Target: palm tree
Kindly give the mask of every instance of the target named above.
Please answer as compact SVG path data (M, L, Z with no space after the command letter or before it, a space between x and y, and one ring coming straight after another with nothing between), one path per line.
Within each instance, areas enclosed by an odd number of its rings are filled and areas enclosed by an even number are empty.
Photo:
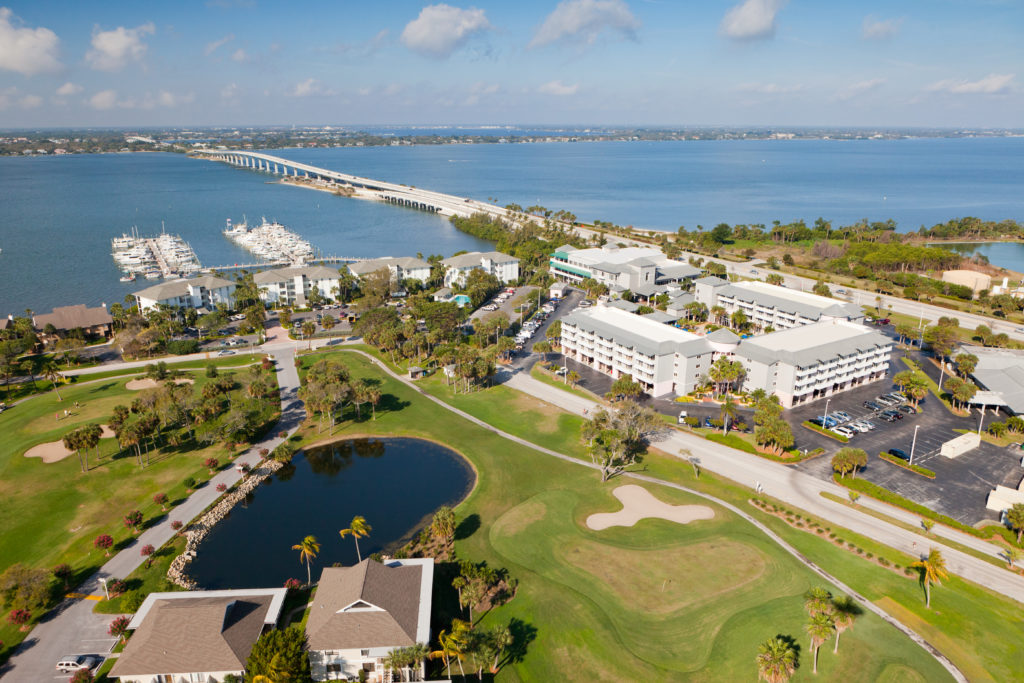
M580 379L580 375L574 370L570 370L566 375L566 381L574 387L576 386Z
M363 516L355 516L352 520L350 528L339 530L341 538L351 535L354 539L357 552L358 561L361 562L361 555L358 542L359 538L368 537L373 528L367 522Z
M291 549L300 551L300 563L304 562L307 567L307 584L311 584L311 571L310 566L313 559L315 559L320 550L320 544L314 535L309 535L304 538L300 544L293 545Z
M1017 541L1019 545L1021 538L1024 533L1024 504L1020 503L1016 503L1009 509L1005 511L1004 515L1006 523L1017 533Z
M781 637L775 637L761 644L756 659L758 670L759 680L764 680L770 683L784 683L792 677L797 667L797 653L790 641Z
M806 592L804 596L804 607L810 616L814 617L822 613L826 613L831 610L832 600L832 596L825 588L819 587L814 587Z
M833 609L832 613L833 621L833 626L835 630L835 642L834 653L838 652L839 641L841 633L847 629L852 628L854 620L860 613L860 608L853 599L848 596L844 596L833 600Z
M465 647L467 636L471 629L471 625L466 621L458 619L453 619L450 633L443 630L437 635L440 649L429 654L430 659L442 659L450 673L450 663L453 658L458 663L464 679L465 674L462 664L465 654Z
M43 365L40 371L41 377L45 380L52 381L53 389L59 401L63 401L57 388L60 381L63 380L63 375L61 374L57 365L54 361L48 360Z
M431 531L436 538L446 543L450 542L454 535L455 527L455 515L450 506L443 506L434 513L431 525Z
M817 657L820 646L831 636L834 629L834 622L831 613L827 612L822 612L812 616L805 629L810 638L810 644L813 651L813 663L812 672L817 674Z
M720 408L720 415L723 420L723 434L727 434L729 426L730 419L735 420L737 413L737 407L728 394L727 394Z
M948 574L946 570L945 561L939 550L935 548L931 548L928 555L920 560L911 564L910 566L919 570L926 595L926 607L930 609L930 588L932 584L939 584L942 579L948 578Z

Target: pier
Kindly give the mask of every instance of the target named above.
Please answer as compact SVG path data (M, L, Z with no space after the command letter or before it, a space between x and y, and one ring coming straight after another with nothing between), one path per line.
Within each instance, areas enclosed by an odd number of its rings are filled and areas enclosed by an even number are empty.
M325 187L340 186L351 188L351 197L375 200L447 216L453 215L467 217L477 213L484 213L496 218L514 222L515 218L504 208L480 201L419 188L342 173L258 152L226 149L189 152L192 157L224 162L237 167L284 177L310 180Z
M277 261L250 263L241 264L239 263L220 266L207 267L202 270L203 273L209 273L215 271L247 270L263 268L288 267L295 265L290 261L285 260L283 261ZM306 265L352 263L369 260L367 257L324 256L309 259Z

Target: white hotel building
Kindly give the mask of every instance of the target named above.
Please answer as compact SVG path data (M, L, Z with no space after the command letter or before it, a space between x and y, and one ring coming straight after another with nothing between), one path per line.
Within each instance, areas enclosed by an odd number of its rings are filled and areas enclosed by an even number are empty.
M856 305L817 295L759 281L745 281L733 283L718 277L703 277L694 282L694 298L708 307L721 306L729 316L736 311L743 311L749 321L759 329L770 327L779 330L829 320L839 319L861 321L864 316L863 311Z
M320 295L326 299L334 300L334 291L339 285L339 271L325 266L304 266L302 267L289 267L262 271L254 275L254 282L259 287L261 299L266 303L273 304L305 306L315 287Z
M490 252L470 252L445 259L441 262L445 266L444 287L465 286L467 275L473 270L479 269L496 277L503 284L515 283L520 279L519 258L496 251Z
M173 308L211 311L221 304L230 309L234 307L234 298L235 282L208 275L194 278L171 280L149 287L134 294L140 310L144 312L165 305Z
M562 319L562 347L566 357L583 363L613 377L629 374L653 396L689 393L704 380L712 363L722 355L738 359L747 369L742 388L749 391L759 388L777 395L784 406L789 407L884 377L888 367L893 342L883 335L862 325L843 320L827 320L742 341L729 330L720 329L705 336L699 336L614 307L598 306L592 309L576 311Z

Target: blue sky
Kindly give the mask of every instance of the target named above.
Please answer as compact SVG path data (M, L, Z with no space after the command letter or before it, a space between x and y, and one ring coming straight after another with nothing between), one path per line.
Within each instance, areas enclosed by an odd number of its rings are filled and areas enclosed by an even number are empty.
M0 127L295 124L531 124L1024 127L1024 3L1016 0L821 1L801 0L584 0L461 3L221 0L205 2L36 1L0 3Z

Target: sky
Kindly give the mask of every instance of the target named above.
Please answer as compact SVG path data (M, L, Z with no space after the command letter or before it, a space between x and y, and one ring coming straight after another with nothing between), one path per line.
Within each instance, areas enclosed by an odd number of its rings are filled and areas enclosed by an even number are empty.
M515 0L426 4L401 0L307 2L270 0L146 1L0 0L0 128L65 126L342 125L476 125L763 126L1024 128L1024 0Z

